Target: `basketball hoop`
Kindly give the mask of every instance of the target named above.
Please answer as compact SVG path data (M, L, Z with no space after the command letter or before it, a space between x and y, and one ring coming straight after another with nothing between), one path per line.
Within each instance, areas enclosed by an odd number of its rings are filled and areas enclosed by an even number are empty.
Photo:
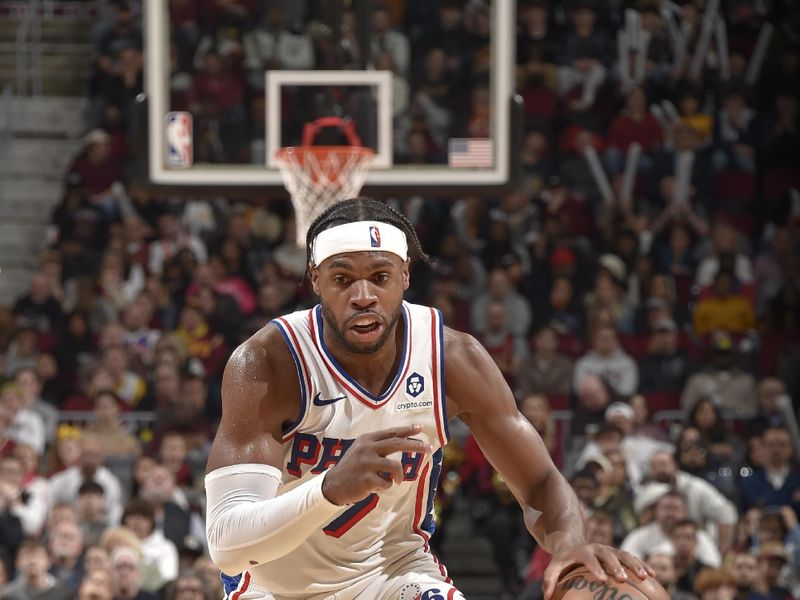
M304 246L307 229L318 215L333 204L358 195L365 181L369 167L375 155L374 150L362 146L352 121L334 117L325 117L305 125L301 146L280 148L275 155L286 189L290 193L295 213L296 227L296 241L299 246ZM347 139L349 146L312 146L315 137L323 127L339 127Z

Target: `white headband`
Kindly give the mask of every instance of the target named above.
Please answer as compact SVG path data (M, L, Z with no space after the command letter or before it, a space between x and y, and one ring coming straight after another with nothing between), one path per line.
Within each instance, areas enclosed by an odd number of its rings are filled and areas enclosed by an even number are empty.
M398 256L404 261L408 258L407 252L408 248L405 234L398 228L387 223L372 221L358 221L329 228L318 234L314 240L312 250L312 264L318 266L326 259L334 255L348 252L369 251L381 251L393 253Z

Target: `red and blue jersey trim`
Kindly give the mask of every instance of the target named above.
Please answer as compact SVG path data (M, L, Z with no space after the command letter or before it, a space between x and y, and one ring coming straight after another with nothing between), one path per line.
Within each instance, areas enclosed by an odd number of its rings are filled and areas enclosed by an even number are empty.
M402 308L404 327L404 340L402 353L398 369L392 382L386 391L377 396L365 389L344 370L335 358L325 343L321 305L317 306L309 312L309 324L312 337L322 359L327 368L341 386L356 399L371 408L379 408L389 401L404 381L409 369L412 352L412 324L410 314L404 302Z
M246 571L242 573L234 576L227 575L224 573L220 573L220 578L223 584L223 589L224 593L223 600L237 600L246 592L250 585L251 580L251 576L249 572Z
M311 392L311 377L298 341L296 334L285 318L279 317L269 322L277 327L285 341L295 364L301 395L301 408L298 418L293 422L284 426L282 430L282 442L288 441L301 425L308 411Z
M449 438L449 432L447 418L445 385L444 340L444 328L442 315L439 310L431 308L431 330L433 354L432 359L432 371L434 387L434 410L438 435L441 446L446 445Z
M418 480L413 525L413 531L422 538L424 552L429 554L437 566L444 581L448 583L453 583L445 568L431 551L428 543L434 529L433 524L433 505L439 474L441 470L441 457L442 451L440 448L434 455L434 459L438 453L438 467L435 462L432 470L430 461L426 464ZM424 501L426 483L428 488L428 501ZM437 473L435 479L433 471ZM427 479L430 471L431 477ZM423 501L426 506L423 508Z

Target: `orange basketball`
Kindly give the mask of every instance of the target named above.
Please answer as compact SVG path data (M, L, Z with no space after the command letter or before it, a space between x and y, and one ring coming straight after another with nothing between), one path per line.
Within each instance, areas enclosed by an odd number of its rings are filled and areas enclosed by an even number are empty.
M662 586L653 578L640 579L627 568L628 580L623 582L609 576L607 581L601 582L583 565L576 565L563 572L558 582L551 600L669 600L669 596Z

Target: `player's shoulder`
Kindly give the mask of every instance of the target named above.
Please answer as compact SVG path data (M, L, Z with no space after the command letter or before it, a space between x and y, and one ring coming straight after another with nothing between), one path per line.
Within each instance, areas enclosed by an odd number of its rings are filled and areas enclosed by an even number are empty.
M451 365L455 362L459 364L463 363L465 367L470 366L476 366L489 358L484 348L478 340L470 334L453 329L446 326L443 329L443 336L445 355L445 361Z
M290 352L279 329L272 321L262 327L250 337L241 343L232 353L225 371L231 370L235 372L244 373L256 371L263 375L278 374L286 373L285 368L294 369Z

